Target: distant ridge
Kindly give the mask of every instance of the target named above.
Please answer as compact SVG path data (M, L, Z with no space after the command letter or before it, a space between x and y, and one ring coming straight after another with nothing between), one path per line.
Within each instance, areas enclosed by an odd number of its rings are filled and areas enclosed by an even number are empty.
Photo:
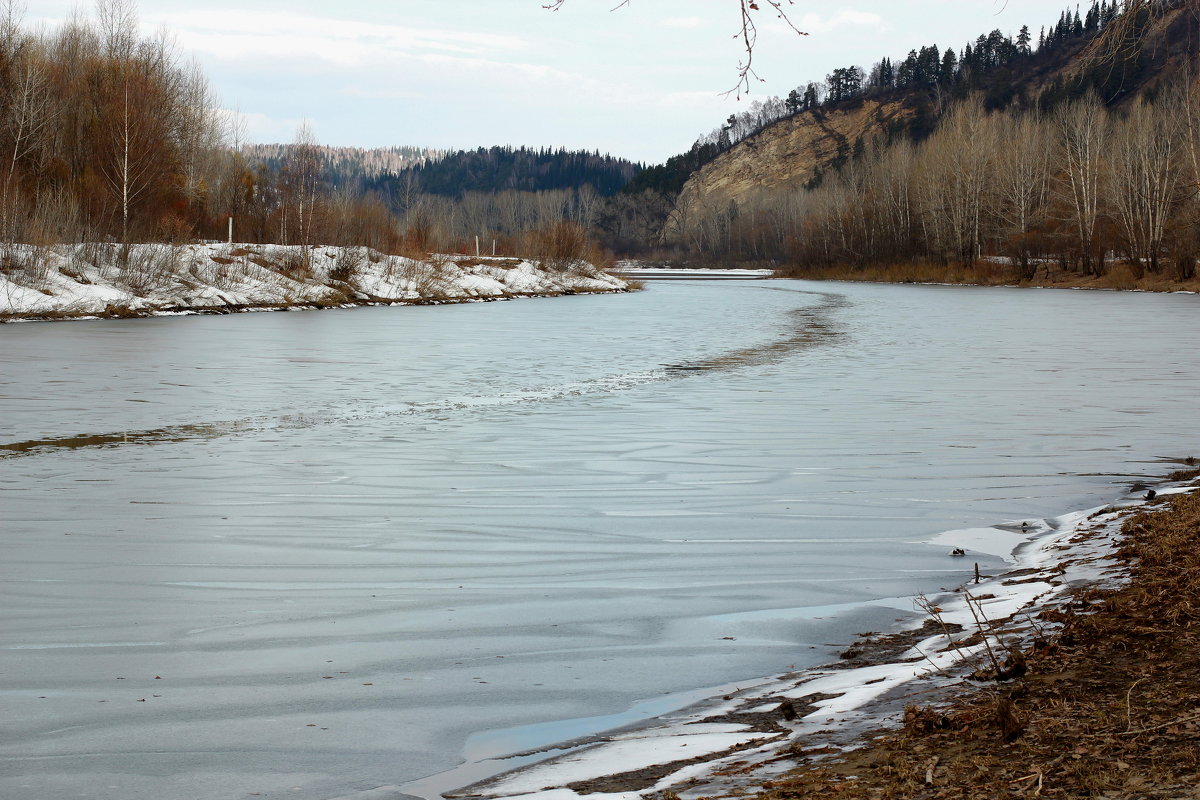
M310 148L315 152L327 180L335 186L360 186L363 182L377 178L382 175L397 175L408 169L445 157L446 150L408 146L370 148L315 145ZM273 171L278 171L287 160L289 153L298 145L290 144L246 144L238 150L250 165L262 165Z

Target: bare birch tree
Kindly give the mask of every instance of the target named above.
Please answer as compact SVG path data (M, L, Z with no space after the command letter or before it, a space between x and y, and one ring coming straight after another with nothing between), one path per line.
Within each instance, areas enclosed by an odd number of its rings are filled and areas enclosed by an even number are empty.
M1048 195L1050 175L1051 141L1048 125L1034 113L1019 115L996 115L994 120L997 127L995 135L998 142L1004 142L1003 155L995 163L994 186L997 197L996 208L1005 245L1016 259L1026 279L1032 277L1031 259L1033 255L1031 233L1041 219Z
M22 162L38 151L43 144L43 135L54 120L55 109L43 60L36 51L39 46L35 40L17 41L4 34L0 39L0 46L4 47L4 61L8 71L3 84L7 89L0 105L0 139L4 147L3 178L0 188L0 235L6 241L14 241L18 236L17 230L21 204L16 184Z
M1074 230L1080 263L1084 274L1099 275L1104 271L1103 253L1096 253L1096 238L1101 209L1101 195L1104 178L1106 148L1110 138L1110 120L1107 110L1093 92L1082 99L1062 108L1056 116L1058 151L1061 158L1060 189L1066 201L1067 220Z
M1182 191L1180 160L1182 146L1179 108L1175 102L1165 101L1171 110L1160 110L1139 100L1114 130L1113 164L1109 174L1109 191L1130 255L1154 273L1160 272L1160 262L1167 225Z

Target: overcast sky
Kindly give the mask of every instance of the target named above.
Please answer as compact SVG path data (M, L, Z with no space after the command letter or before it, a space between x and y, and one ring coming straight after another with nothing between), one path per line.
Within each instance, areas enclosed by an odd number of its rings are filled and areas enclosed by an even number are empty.
M959 47L995 27L1014 35L1024 23L1034 31L1055 21L1066 4L1041 0L795 0L792 19L811 36L800 38L764 12L754 63L765 80L740 100L721 94L735 85L740 52L737 0L635 0L613 11L619 0L569 0L558 13L542 8L548 0L206 0L204 6L178 0L140 0L140 19L147 34L164 26L173 32L182 52L200 62L224 105L244 113L248 140L264 143L292 140L301 121L308 120L322 143L370 147L393 145L463 148L501 144L582 148L654 163L688 148L694 140L755 99L781 94L844 65L868 66L883 56L897 58L924 44ZM78 6L73 0L27 0L30 21L53 26Z

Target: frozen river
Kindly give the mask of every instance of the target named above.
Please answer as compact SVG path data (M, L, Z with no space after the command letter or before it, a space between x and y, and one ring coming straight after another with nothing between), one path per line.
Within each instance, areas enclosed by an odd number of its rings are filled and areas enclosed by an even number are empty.
M657 283L641 294L466 305L0 326L0 797L16 799L176 800L256 797L319 800L414 782L471 760L542 745L685 702L683 693L829 660L855 634L912 613L908 601L872 602L961 583L971 565L921 541L943 530L1053 515L1106 502L1200 450L1196 424L1200 397L1199 298L1181 295L736 281Z

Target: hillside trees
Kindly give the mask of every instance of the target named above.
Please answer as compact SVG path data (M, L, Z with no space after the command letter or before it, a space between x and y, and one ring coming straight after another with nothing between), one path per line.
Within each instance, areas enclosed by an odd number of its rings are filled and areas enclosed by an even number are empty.
M1192 276L1200 240L1200 84L1191 77L1163 90L1154 102L1144 99L1123 110L1108 109L1093 93L1045 115L1035 109L990 111L978 93L953 106L934 134L918 145L904 138L889 145L881 136L812 189L798 186L759 191L736 201L691 196L688 213L674 216L679 243L692 258L793 263L798 270L832 264L848 268L924 261L987 271L998 263L1010 264L1012 276L1029 280L1052 264L1088 277L1102 277L1120 257L1133 275L1162 272L1172 262L1179 277Z

